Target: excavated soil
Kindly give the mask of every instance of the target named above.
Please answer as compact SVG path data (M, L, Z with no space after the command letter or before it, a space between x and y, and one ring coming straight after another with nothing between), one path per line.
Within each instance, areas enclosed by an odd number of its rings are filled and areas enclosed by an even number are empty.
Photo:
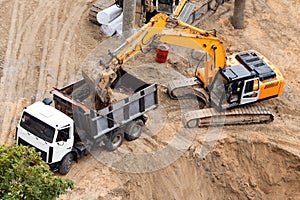
M182 70L181 66L187 63L171 54L170 61L164 64L158 64L153 61L145 64L142 56L132 62L141 69L139 71L130 64L126 67L147 81L159 83L159 93L160 107L148 115L149 121L142 137L138 140L131 142L125 142L119 150L113 153L100 152L96 155L89 155L73 165L70 172L66 177L75 181L75 189L62 197L62 199L208 199L300 199L300 115L299 102L300 82L297 78L300 71L299 65L300 43L300 2L296 0L248 0L246 10L246 28L242 30L234 30L230 22L230 17L233 12L233 2L227 3L218 9L216 13L201 23L199 27L207 30L216 29L220 38L224 41L228 53L253 49L257 50L270 59L282 72L285 78L284 96L264 101L264 105L270 108L275 115L275 119L272 123L265 125L233 126L211 129L182 130L181 116L182 110L194 108L194 102L180 102L169 99L166 93L165 85L168 80L178 76L174 68L186 75L190 74L190 68ZM88 11L92 1L50 0L46 1L38 0L2 0L0 4L0 101L0 143L13 144L16 125L23 107L34 101L50 96L49 91L54 87L62 87L81 78L81 68L88 55L99 43L107 38L103 36L98 26L88 22ZM136 162L136 170L133 163L122 163L122 159L127 159L126 155L133 154L138 156L144 153L153 155ZM156 154L170 146L175 147L165 154Z

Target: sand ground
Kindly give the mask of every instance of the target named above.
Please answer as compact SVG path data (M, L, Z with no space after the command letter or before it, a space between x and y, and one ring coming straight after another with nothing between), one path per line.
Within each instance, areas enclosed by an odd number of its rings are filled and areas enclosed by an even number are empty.
M299 90L300 83L298 79L300 55L300 2L296 0L248 0L246 10L246 28L242 30L234 30L230 23L230 17L233 12L233 2L226 3L212 16L198 26L207 30L216 29L219 37L223 40L229 53L251 49L255 49L270 59L282 72L285 78L284 96L262 102L275 113L275 119L272 123L265 125L234 126L226 127L221 130L221 139L216 142L212 151L204 157L197 152L204 146L207 129L197 130L188 150L169 166L157 171L145 173L126 173L107 167L92 156L88 156L74 164L70 172L66 177L75 181L75 189L62 197L64 199L300 199L300 127ZM1 80L0 91L0 143L13 144L16 124L19 119L22 108L32 101L50 97L49 91L54 87L62 87L81 78L81 67L88 54L105 38L98 27L88 21L88 13L91 1L79 0L45 0L1 0L0 5L0 76ZM163 118L165 123L154 137L145 137L131 143L126 143L120 151L147 152L166 146L180 125L176 117L178 113L178 106L164 94L164 77L169 77L168 69L162 70L154 66L147 80L160 82L160 98L163 108L157 111ZM160 121L152 120L152 126ZM151 118L155 119L155 111Z

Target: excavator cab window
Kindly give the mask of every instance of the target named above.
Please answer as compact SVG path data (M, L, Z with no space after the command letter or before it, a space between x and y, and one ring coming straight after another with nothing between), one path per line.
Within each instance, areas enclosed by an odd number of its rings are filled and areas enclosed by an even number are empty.
M250 81L246 83L245 88L245 93L249 93L249 92L253 91L254 81Z
M239 99L240 99L241 93L242 81L237 81L230 83L224 88L226 88L225 92L226 90L226 99L229 104L234 104L238 103Z
M226 81L220 73L219 71L215 76L214 80L213 81L209 87L210 98L210 102L212 106L219 110L223 110L223 106L226 102L227 94L226 96L229 86Z

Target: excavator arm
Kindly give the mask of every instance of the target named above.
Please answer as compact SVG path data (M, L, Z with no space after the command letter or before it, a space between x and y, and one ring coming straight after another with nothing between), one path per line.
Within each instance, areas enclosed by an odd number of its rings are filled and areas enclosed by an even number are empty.
M204 69L197 69L196 75L203 83L204 87L208 87L218 70L225 67L226 63L226 52L222 41L216 37L215 31L205 31L197 28L190 25L174 19L164 14L157 14L145 25L136 33L129 38L120 46L112 52L109 52L111 58L108 63L102 63L98 70L100 72L92 74L99 76L91 79L95 82L96 91L102 103L107 104L110 100L110 86L117 77L117 72L120 67L121 69L122 64L126 62L140 52L155 40L193 49L205 51L210 57L211 61L209 65L206 65ZM84 78L90 78L89 76Z
M206 67L204 71L198 70L195 75L202 81L205 87L206 87L210 84L212 79L216 73L220 68L224 68L226 63L226 55L225 48L223 43L216 35L214 31L208 31L202 30L178 20L175 20L168 16L164 14L159 14L152 18L150 22L140 29L136 34L129 38L128 38L126 42L113 52L115 57L113 61L114 65L110 67L114 68L126 62L140 52L154 40L158 40L165 43L172 44L193 49L204 51L209 55L212 61L212 66ZM175 28L166 28L171 25Z

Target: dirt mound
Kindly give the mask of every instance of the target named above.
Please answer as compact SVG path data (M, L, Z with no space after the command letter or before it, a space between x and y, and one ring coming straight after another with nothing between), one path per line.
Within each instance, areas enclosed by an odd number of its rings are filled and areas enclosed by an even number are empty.
M300 199L299 189L300 185L300 158L289 152L281 149L276 146L260 142L231 139L227 138L218 142L213 151L204 158L199 155L197 148L192 148L174 163L170 166L157 172L138 174L133 174L109 172L99 167L95 172L94 177L96 177L94 182L89 182L88 185L96 185L102 175L97 173L104 172L111 177L110 181L114 182L114 187L105 193L101 187L102 194L94 189L87 191L95 194L99 193L98 199L163 199ZM123 183L118 185L115 181ZM70 194L69 198L75 197Z
M200 156L197 149L191 149L182 157L169 167L157 172L141 174L120 174L120 178L124 183L123 187L115 188L106 198L139 199L296 199L300 198L299 188L300 186L299 178L300 174L300 158L276 146L260 142L256 142L243 140L226 139L218 142L213 151L204 158Z

